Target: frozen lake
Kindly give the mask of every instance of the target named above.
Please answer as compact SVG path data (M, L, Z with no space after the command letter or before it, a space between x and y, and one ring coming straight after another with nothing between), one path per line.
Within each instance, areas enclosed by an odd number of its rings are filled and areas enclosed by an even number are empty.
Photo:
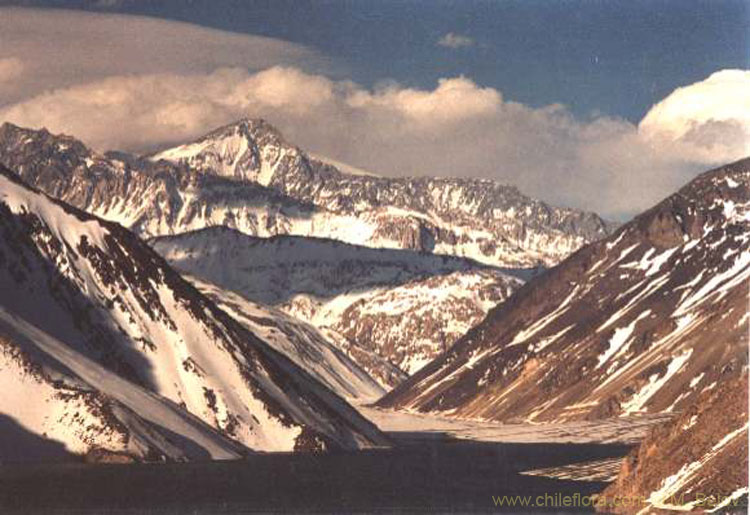
M393 413L363 407L363 411L393 438L394 448L323 454L259 454L240 461L175 464L106 465L73 464L0 466L0 505L4 512L37 510L65 512L78 511L120 513L148 511L158 513L216 513L274 511L340 512L423 511L498 511L492 496L520 496L533 499L539 496L590 495L604 489L608 475L655 419L576 423L544 426L520 424L505 425L446 420L424 415ZM572 509L549 505L532 511L560 512ZM515 512L520 508L503 508Z

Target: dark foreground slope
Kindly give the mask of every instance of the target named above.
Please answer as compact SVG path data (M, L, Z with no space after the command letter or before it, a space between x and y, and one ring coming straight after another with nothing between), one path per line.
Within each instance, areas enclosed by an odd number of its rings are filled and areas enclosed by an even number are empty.
M623 512L635 512L647 506L668 509L690 508L707 510L722 509L746 513L748 496L748 377L746 373L740 378L730 380L699 396L698 401L669 423L657 427L625 461L616 482L606 489L602 496L611 500L617 497L642 500L639 504L617 510Z

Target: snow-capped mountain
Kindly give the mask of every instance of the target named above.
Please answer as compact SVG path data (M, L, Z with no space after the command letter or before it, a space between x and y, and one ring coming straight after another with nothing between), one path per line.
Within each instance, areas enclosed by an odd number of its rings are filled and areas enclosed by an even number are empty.
M317 327L386 387L392 387L451 346L456 339L484 317L488 310L505 299L522 284L521 280L502 271L467 259L394 249L372 249L329 240L289 236L281 236L268 239L251 237L231 229L219 227L151 240L151 245L177 269L236 293L246 299L274 306ZM373 353L383 360L372 360Z
M750 158L701 175L672 196L628 223L607 239L587 246L526 284L444 354L379 401L380 406L439 412L455 416L502 420L552 421L662 412L678 412L695 402L699 395L742 373L748 365L748 298L750 286Z
M254 182L239 182L163 162L155 163L122 153L97 154L72 137L52 135L44 130L38 131L22 129L6 123L0 129L0 161L21 176L24 181L65 202L104 219L117 222L142 236L170 234L217 225L236 227L246 233L267 236L292 232L312 232L314 227L322 227L333 237L342 236L356 226L356 220L341 217L288 197Z
M742 377L729 380L710 390L702 392L697 401L666 425L658 426L627 458L616 481L602 493L602 504L608 500L611 504L606 511L610 513L635 513L645 509L652 511L656 509L680 511L703 510L708 512L743 513L747 510L748 492L748 376L746 372ZM614 507L614 499L644 499L637 505Z
M373 401L381 397L386 392L380 385L315 327L274 308L252 302L226 289L201 281L190 276L183 276L188 280L222 309L271 346L293 361L317 380L344 398L360 402Z
M551 207L522 195L515 189L488 181L426 178L391 179L346 172L285 142L279 132L263 121L246 120L216 130L199 140L144 158L118 153L96 154L74 138L5 125L0 128L0 161L12 166L24 180L60 199L103 218L120 223L142 236L172 235L212 227L230 227L252 236L294 235L320 237L370 247L464 256L491 266L436 271L429 268L405 276L389 265L357 264L367 269L360 277L348 273L335 299L329 287L338 272L331 268L303 279L326 281L291 298L275 299L269 293L287 283L268 280L263 270L241 280L248 287L239 289L234 276L231 289L251 301L274 305L315 325L385 387L392 387L443 351L516 286L492 266L520 268L554 264L585 242L604 236L610 227L595 215ZM185 266L183 270L227 288L227 283L206 272ZM366 259L383 259L382 252ZM383 272L387 277L372 280Z
M31 432L63 443L77 453L98 447L146 458L231 458L249 449L269 451L328 448L352 448L384 445L387 440L349 405L199 293L141 240L117 224L106 222L25 186L14 173L0 168L0 332L2 336L2 384L16 393L0 396L0 410Z
M205 173L253 181L272 188L290 197L345 216L354 216L372 229L367 238L349 238L342 241L378 247L403 248L470 257L480 261L506 266L530 266L555 263L586 242L603 237L610 227L595 215L574 210L553 208L523 195L517 189L486 180L418 178L387 178L360 173L345 173L333 166L329 160L316 159L288 143L276 129L263 120L243 120L214 131L196 141L157 153L151 159L182 163Z
M506 299L523 283L519 280L496 270L479 268L474 270L458 271L443 275L434 275L416 279L390 287L381 287L360 296L342 311L334 311L338 316L331 327L353 344L371 350L396 365L408 375L413 374L451 346L474 325L481 321L489 310ZM335 303L343 307L337 298Z
M266 236L285 234L330 238L354 244L380 248L400 248L463 256L496 266L525 267L555 264L585 243L607 236L612 227L595 215L575 210L554 208L527 197L512 187L475 179L389 178L343 172L322 160L314 158L285 141L275 129L262 120L245 120L216 130L194 142L172 148L143 159L119 153L97 154L73 138L20 128L6 123L0 129L0 160L33 185L80 208L123 225L143 236L167 235L218 225L235 228L249 235Z

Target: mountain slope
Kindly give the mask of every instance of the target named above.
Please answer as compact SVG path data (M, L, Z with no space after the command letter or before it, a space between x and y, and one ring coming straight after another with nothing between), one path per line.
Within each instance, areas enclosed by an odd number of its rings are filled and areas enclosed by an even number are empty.
M750 272L750 158L704 174L664 201L638 217L605 240L587 246L556 267L531 280L442 356L379 401L380 406L442 412L456 416L499 420L524 419L539 421L593 418L627 414L679 411L694 402L700 393L741 373L748 363L748 300Z
M0 307L0 373L4 394L0 402L0 413L14 421L24 432L44 439L30 444L8 432L5 425L3 435L4 444L0 457L3 462L45 461L62 458L59 449L69 453L65 458L70 460L76 454L90 457L106 455L148 460L233 459L249 452L176 404L122 378L118 375Z
M481 321L489 310L506 299L521 285L521 281L497 271L482 268L420 278L390 287L383 287L357 297L355 301L339 311L331 310L338 315L331 327L354 345L373 351L396 365L409 376L450 347L473 326ZM345 305L337 298L334 302L342 309Z
M16 371L35 370L36 383L57 388L55 380L60 374L88 385L96 394L117 398L113 390L103 391L95 380L104 374L147 394L197 417L216 432L251 449L277 451L322 447L355 447L385 444L383 436L355 410L209 301L176 273L144 243L117 224L105 222L26 187L12 172L2 169L0 175L0 306L5 311L6 355L15 356ZM45 416L74 416L75 403L56 403ZM103 371L82 373L78 362L96 363ZM30 332L49 335L49 346L43 348ZM193 439L178 432L171 440ZM24 332L15 327L10 321L24 325ZM13 418L17 402L7 414ZM65 399L65 390L54 395ZM86 439L69 444L85 445ZM41 387L40 396L51 392ZM36 399L40 410L46 404Z
M374 401L385 393L384 389L341 350L330 342L328 338L313 326L273 308L251 302L238 295L209 283L203 282L189 276L184 276L189 281L227 313L278 351L286 356L320 382L342 397L360 401Z
M554 208L523 195L514 188L485 180L465 179L394 178L347 174L287 143L275 129L261 120L245 120L216 130L194 142L163 151L147 159L115 153L98 155L73 138L19 128L7 123L0 127L0 161L17 172L29 183L58 198L87 211L130 228L142 236L170 235L220 224L251 235L266 236L285 234L330 238L354 244L380 248L399 248L470 257L488 264L518 268L555 264L585 243L605 236L612 228L595 215L574 210Z
M353 359L386 386L393 386L449 347L460 335L482 319L489 309L506 298L521 284L521 280L495 268L464 259L409 251L360 247L329 240L286 236L267 239L254 238L226 228L211 228L203 230L151 240L152 246L176 268L256 302L273 305L294 316L308 321L341 345ZM370 359L374 353L392 366Z
M746 372L742 377L730 380L700 395L696 402L670 423L657 427L626 460L616 481L602 493L603 499L612 501L616 498L645 499L642 505L615 510L621 512L635 512L646 507L684 510L689 508L710 511L721 509L744 513L747 509L748 489L748 377Z

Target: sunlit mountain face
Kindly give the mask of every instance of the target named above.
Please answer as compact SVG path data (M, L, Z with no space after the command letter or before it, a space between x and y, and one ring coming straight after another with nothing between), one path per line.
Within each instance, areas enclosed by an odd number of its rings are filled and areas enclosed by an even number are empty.
M745 513L748 500L748 350L750 331L750 81L746 51L748 6L736 0L559 4L528 2L296 2L27 0L0 5L0 496L0 512L337 513L597 511L628 514L675 511Z

